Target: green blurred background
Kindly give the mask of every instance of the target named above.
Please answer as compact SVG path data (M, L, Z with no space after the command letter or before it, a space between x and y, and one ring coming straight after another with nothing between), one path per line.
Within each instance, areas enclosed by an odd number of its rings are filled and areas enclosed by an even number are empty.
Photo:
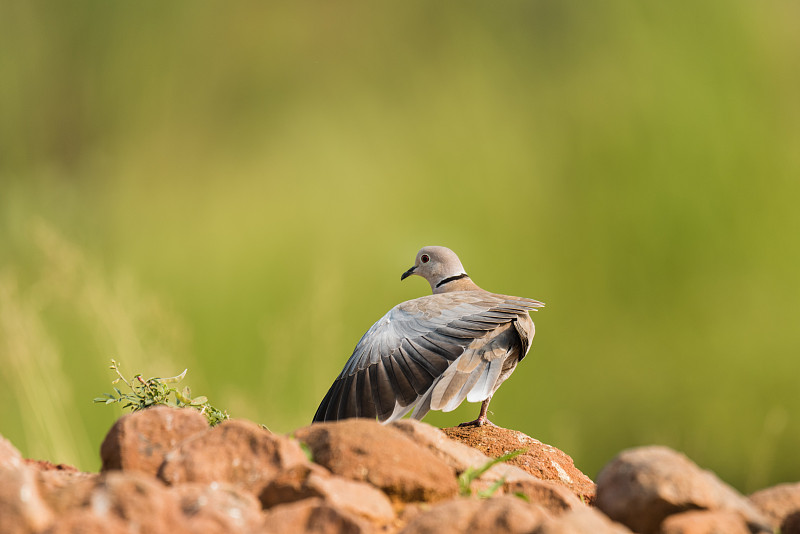
M232 414L286 433L307 423L363 332L395 303L430 293L423 279L398 280L422 245L439 244L455 249L475 281L489 290L543 299L532 352L495 397L492 420L564 449L592 477L620 449L658 442L678 449L744 491L800 478L798 381L800 370L800 4L793 1L589 2L556 0L526 2L268 3L159 2L2 2L0 11L0 431L27 455L97 470L99 444L120 410L92 404L91 398L111 390L110 357L119 360L128 374L171 376L189 367L186 383ZM466 404L451 414L432 413L426 421L443 427L476 417L478 406Z

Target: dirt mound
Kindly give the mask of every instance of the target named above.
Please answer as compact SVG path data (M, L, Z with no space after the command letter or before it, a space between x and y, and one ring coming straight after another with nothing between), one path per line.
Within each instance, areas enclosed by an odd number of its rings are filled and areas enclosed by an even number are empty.
M572 458L557 448L543 443L520 432L491 425L485 425L481 427L462 427L446 428L442 431L452 439L460 441L478 450L488 456L495 458L516 450L524 450L525 452L509 460L509 464L517 466L540 480L551 481L567 488L583 500L590 503L594 500L596 489L594 482L575 467Z

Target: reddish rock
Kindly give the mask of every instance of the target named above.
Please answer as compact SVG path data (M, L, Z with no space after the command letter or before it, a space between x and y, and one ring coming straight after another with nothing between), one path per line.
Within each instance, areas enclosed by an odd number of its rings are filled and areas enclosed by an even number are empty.
M43 471L38 473L38 482L41 496L52 511L59 517L71 511L89 506L91 493L97 486L101 475L84 473L70 473L55 471Z
M58 500L62 500L61 493L73 493L80 482L87 482L86 491L93 487L91 483L98 475L94 473L79 472L75 467L64 464L54 464L48 461L25 459L25 464L32 468L36 476L40 494L45 502L49 507L58 506Z
M415 442L428 448L431 452L460 473L469 467L477 467L485 463L488 457L474 448L455 440L449 438L441 429L414 419L402 419L389 425L390 427L398 429Z
M779 526L788 515L795 513L800 512L800 483L787 483L764 489L754 493L749 496L749 500L772 522L773 527ZM782 528L782 534L786 533Z
M137 532L182 534L187 532L178 502L165 486L156 479L138 472L111 471L94 477L74 477L71 482L57 489L48 498L48 502L59 518L77 511L93 514L99 519L114 517L120 519L131 532Z
M441 459L456 471L459 475L469 468L477 469L485 465L491 458L472 447L464 443L449 438L441 429L413 419L403 419L389 425L405 433L411 439L417 443L425 446L436 456ZM476 492L486 490L502 479L507 482L538 480L527 472L516 466L505 463L495 465L473 482L471 488ZM494 495L504 494L504 488L500 487Z
M0 437L0 531L4 534L28 533L42 530L50 526L54 519L53 515L46 505L40 494L35 470L24 464L18 451L8 442Z
M132 532L162 533L166 534L187 533L177 499L168 492L166 487L154 478L139 473L109 472L95 479L95 486L90 495L89 508L101 517L106 514L115 516L123 520Z
M405 527L401 530L399 534L451 534L468 532L469 523L480 507L481 500L473 498L460 498L440 503L432 507L421 505L407 508L402 515L402 519L406 521Z
M596 489L594 482L574 466L574 462L568 455L556 448L534 439L521 432L490 425L486 425L479 427L457 427L441 429L448 437L464 443L491 457L496 458L518 449L525 449L526 452L508 461L508 464L517 466L539 479L552 481L568 488L578 497L590 503L594 500Z
M501 496L488 499L461 498L438 504L416 515L401 532L401 534L459 534L468 532L501 534L526 533L532 532L550 518L545 511L516 497Z
M503 486L504 493L517 496L522 494L532 503L542 507L555 517L577 508L587 507L569 490L560 484L531 477L529 479L506 482Z
M283 469L307 462L307 458L296 441L281 435L274 434L249 421L229 420L207 431L185 440L167 454L159 472L159 478L172 485L188 482L228 482L257 496L265 485Z
M264 522L259 534L369 534L375 531L368 522L342 510L337 509L320 499L306 499L299 502L279 505L266 512Z
M538 534L631 534L631 531L623 525L612 521L607 517L593 508L586 506L582 506L571 510L559 516L545 522L540 529L535 532Z
M47 472L54 471L68 473L79 473L79 471L76 467L66 464L61 463L59 464L55 464L49 461L45 460L23 459L25 464L41 472Z
M260 503L252 494L242 491L231 485L213 482L209 484L193 483L182 484L174 487L169 491L177 498L181 510L186 520L186 525L191 532L201 532L205 534L249 533L257 530L263 522L263 515Z
M71 503L75 506L81 506L81 501L77 496L90 492L95 487L95 481L99 476L98 474L75 471L52 469L47 469L36 472L40 494L47 505L56 512L66 512L70 507L65 503Z
M750 534L748 527L740 515L734 512L726 511L689 511L667 517L663 522L661 526L660 534Z
M59 516L58 520L43 534L135 534L122 519L107 514L99 515L88 509L75 510Z
M529 533L539 525L547 521L549 517L544 510L515 496L501 496L494 498L480 500L480 506L469 523L467 532L504 533Z
M351 480L331 474L320 466L312 464L293 467L281 473L266 486L259 497L265 509L281 504L314 497L322 498L326 503L338 509L362 516L374 522L384 524L394 520L394 512L390 501L384 493L368 484Z
M366 419L348 419L343 421L316 424L297 430L294 435L310 447L315 462L325 467L335 474L354 480L367 482L381 489L392 499L398 501L434 501L453 496L458 492L455 471L425 447L414 442L397 429Z
M800 512L795 512L786 516L781 524L780 529L780 534L800 534Z
M322 476L332 476L328 470L318 464L310 463L291 467L281 472L266 485L259 496L263 508L267 509L277 505L289 503L312 497L322 497L316 490L309 487L308 480L313 473Z
M666 447L652 446L623 451L606 466L598 476L597 506L612 519L626 525L634 531L646 534L658 532L660 524L667 516L690 510L719 510L736 512L743 517L752 531L771 531L768 520L745 498L710 472L702 470L685 456Z
M166 453L175 447L179 442L205 431L209 428L205 417L194 409L157 406L144 410L125 415L118 419L107 434L101 446L102 471L114 470L137 471L156 476Z

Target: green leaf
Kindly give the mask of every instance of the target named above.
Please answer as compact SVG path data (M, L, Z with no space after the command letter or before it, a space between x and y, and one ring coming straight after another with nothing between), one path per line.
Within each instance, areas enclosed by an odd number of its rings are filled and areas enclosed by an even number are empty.
M165 384L171 383L175 383L180 381L184 378L188 371L186 368L183 372L176 376L172 377L165 378L155 379Z

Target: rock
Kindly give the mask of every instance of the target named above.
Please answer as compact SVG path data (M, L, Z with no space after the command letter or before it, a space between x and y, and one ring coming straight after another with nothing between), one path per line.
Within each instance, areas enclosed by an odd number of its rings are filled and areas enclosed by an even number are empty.
M296 430L295 436L312 450L314 461L336 474L352 480L367 482L379 488L395 501L434 501L453 496L457 493L457 484L454 470L425 447L414 442L397 429L366 419L348 419L341 421L316 424Z
M118 419L107 434L101 446L102 471L115 470L137 471L156 476L166 454L183 440L205 431L209 428L205 417L196 410L187 408L177 408L165 406L157 406L148 409L125 415Z
M321 498L328 504L338 509L362 516L376 523L385 524L394 519L394 512L390 501L384 493L368 484L333 475L320 466L311 464L296 466L281 473L266 486L260 496L262 506L266 509L279 504L315 497Z
M511 495L524 495L532 503L542 507L555 517L577 508L587 507L570 490L559 484L530 477L530 479L507 482L503 485L504 493Z
M773 527L778 527L784 520L788 516L793 513L800 512L800 483L787 483L760 490L750 495L749 499L771 522ZM781 533L785 534L783 528Z
M56 471L43 471L38 474L40 492L44 500L51 510L59 517L71 511L89 506L91 493L98 485L97 481L101 475L84 473L67 473Z
M240 490L229 484L213 482L209 484L193 483L180 484L169 491L177 498L181 510L186 520L186 525L191 532L201 532L207 534L217 533L221 534L230 533L249 533L257 530L263 522L263 516L260 503L252 494Z
M495 498L480 500L480 505L469 523L467 532L504 533L526 533L530 532L548 519L548 514L542 509L535 505L530 504L518 497L512 496L500 496Z
M143 532L158 534L162 533L179 534L187 533L178 501L158 479L137 472L109 471L98 476L90 477L75 477L70 484L65 485L49 496L48 502L59 517L78 512L92 514L100 520L110 517L119 518L132 533Z
M185 440L166 455L158 475L166 483L172 485L188 482L228 482L257 496L265 485L283 469L308 462L305 455L297 442L285 436L274 434L249 421L229 420L207 431Z
M98 515L113 515L123 520L132 532L162 533L166 534L187 533L177 499L167 491L166 487L154 478L135 472L108 472L94 480L95 486L90 495L89 508Z
M25 464L41 472L50 472L52 471L68 473L80 473L76 467L66 464L55 464L49 461L45 460L23 459Z
M405 433L411 439L417 443L425 446L436 456L441 459L456 471L458 475L470 468L480 468L492 459L469 445L449 438L441 429L413 419L403 419L389 425ZM517 466L501 463L495 465L474 481L471 487L477 492L490 488L498 481L502 479L507 482L530 480L539 480ZM504 488L500 487L495 496L504 493Z
M595 483L574 466L574 462L568 455L556 448L534 439L521 432L490 425L486 425L479 427L457 427L441 429L447 436L466 444L493 458L496 458L518 449L526 449L526 452L506 462L518 467L539 479L553 481L570 489L574 494L588 503L593 502L596 491Z
M388 425L403 432L411 439L417 443L425 446L435 455L454 468L456 472L462 472L469 467L478 467L484 464L489 458L474 448L455 440L449 438L441 429L414 419L402 419Z
M662 523L660 534L750 534L750 530L741 516L735 512L729 511L688 511L667 517Z
M596 505L611 518L642 534L657 533L663 519L670 515L694 509L734 511L743 517L752 531L771 531L768 520L745 498L710 472L702 470L685 456L666 447L652 446L623 451L606 466L598 476Z
M800 534L800 512L794 512L785 517L780 527L780 534Z
M58 519L44 534L135 534L130 530L125 522L117 517L105 514L101 516L88 509L75 510L60 516Z
M263 534L367 534L375 532L369 523L349 513L327 504L321 499L314 498L277 506L266 512L262 529L258 533Z
M460 498L444 502L434 506L428 510L417 514L402 530L400 534L459 534L467 532L507 534L532 532L545 522L549 517L545 511L516 497L508 496L501 496L488 499Z
M631 534L631 531L621 524L613 522L607 517L593 508L586 506L582 506L573 509L559 516L546 521L535 534Z
M95 481L100 475L93 473L86 473L77 471L57 470L46 469L37 472L37 477L40 494L48 506L56 512L67 512L70 508L69 502L75 506L81 506L81 500L75 497L90 492L95 485Z
M97 477L97 474L80 472L75 467L64 464L54 464L48 461L24 459L24 463L35 473L40 494L48 507L56 506L59 499L59 494L63 492L72 492L76 486L80 481L90 481Z
M423 504L409 506L404 509L400 516L405 525L398 534L444 534L467 533L471 520L481 506L481 500L474 498L457 498L430 506Z
M310 463L308 464L294 466L283 471L266 485L259 496L262 507L267 509L277 505L289 503L312 497L322 497L317 490L309 487L308 480L313 473L322 476L332 476L328 470L318 464Z
M17 450L5 439L0 438L0 532L7 534L37 532L45 529L53 523L54 517L42 498L40 494L35 471L24 463Z

